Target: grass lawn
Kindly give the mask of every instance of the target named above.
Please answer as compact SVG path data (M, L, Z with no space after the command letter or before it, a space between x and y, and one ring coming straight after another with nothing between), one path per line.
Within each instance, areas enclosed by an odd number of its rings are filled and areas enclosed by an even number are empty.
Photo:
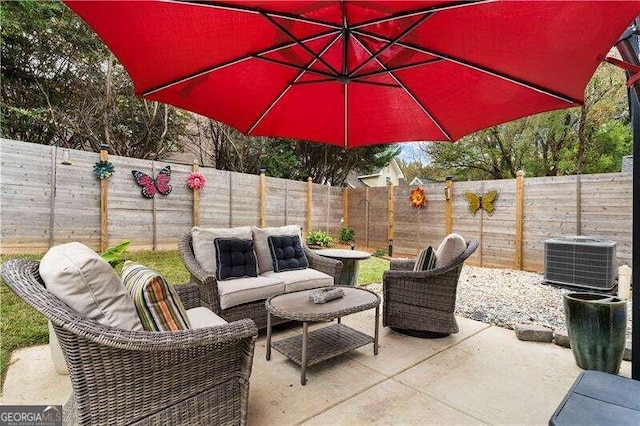
M3 383L12 351L25 347L48 343L47 321L44 317L20 299L2 282L0 286L0 382ZM124 258L139 262L161 273L170 283L177 284L187 283L189 279L189 274L183 265L179 251L143 251L126 253ZM373 257L360 263L358 285L365 285L381 281L383 272L389 268L389 262L383 259ZM39 259L42 255L17 255L15 256L0 256L0 263L14 257ZM116 269L120 275L121 266Z

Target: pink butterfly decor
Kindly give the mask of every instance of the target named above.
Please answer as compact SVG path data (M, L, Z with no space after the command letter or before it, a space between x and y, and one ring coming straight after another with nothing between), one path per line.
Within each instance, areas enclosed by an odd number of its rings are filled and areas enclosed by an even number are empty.
M157 191L158 192L163 195L167 195L172 191L172 186L169 184L171 172L170 166L167 166L161 169L155 179L152 177L142 172L136 170L132 170L133 177L138 185L142 187L142 195L148 198L153 198Z

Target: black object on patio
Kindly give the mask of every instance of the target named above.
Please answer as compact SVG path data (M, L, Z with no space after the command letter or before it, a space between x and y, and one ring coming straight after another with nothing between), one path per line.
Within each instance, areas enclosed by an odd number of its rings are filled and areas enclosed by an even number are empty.
M608 424L636 426L640 424L640 381L598 371L584 371L579 376L549 421L549 425L555 426L566 425L587 425Z

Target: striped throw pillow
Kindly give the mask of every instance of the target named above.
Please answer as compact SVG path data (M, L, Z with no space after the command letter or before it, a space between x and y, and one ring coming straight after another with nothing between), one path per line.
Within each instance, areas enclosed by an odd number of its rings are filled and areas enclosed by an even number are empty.
M436 263L436 257L435 252L431 246L430 246L420 252L414 266L414 271L422 271L429 270L434 268Z
M175 289L158 273L138 263L126 261L122 270L122 281L132 298L144 329L148 331L172 331L190 329L190 324L185 309Z

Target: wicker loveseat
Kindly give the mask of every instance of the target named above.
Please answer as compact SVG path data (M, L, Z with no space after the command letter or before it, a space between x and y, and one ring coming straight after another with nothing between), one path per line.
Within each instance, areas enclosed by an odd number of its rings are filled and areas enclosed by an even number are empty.
M59 340L69 371L73 392L63 411L65 424L224 424L233 425L246 423L250 378L257 329L253 321L247 319L212 327L166 332L132 331L105 326L80 316L46 289L39 273L39 262L28 260L10 260L1 267L2 278L16 294L50 320ZM186 309L200 306L201 300L199 290L195 284L175 287Z
M413 271L415 261L406 259L391 260L390 270L384 272L383 279L383 325L410 335L422 337L442 337L459 331L454 314L458 281L464 261L475 251L479 242L472 240L466 242L466 248L463 253L446 265L425 271Z
M197 285L200 290L203 305L227 321L234 321L244 318L251 318L260 330L266 329L267 323L267 312L265 306L265 302L268 297L229 307L221 306L221 296L215 274L202 268L194 253L192 232L187 232L180 240L179 247L183 261L191 277L191 283ZM333 284L339 279L343 264L340 261L319 256L307 247L303 246L305 254L309 264L309 272L319 271L333 278ZM273 316L272 320L274 325L288 321ZM304 275L304 270L299 272Z

